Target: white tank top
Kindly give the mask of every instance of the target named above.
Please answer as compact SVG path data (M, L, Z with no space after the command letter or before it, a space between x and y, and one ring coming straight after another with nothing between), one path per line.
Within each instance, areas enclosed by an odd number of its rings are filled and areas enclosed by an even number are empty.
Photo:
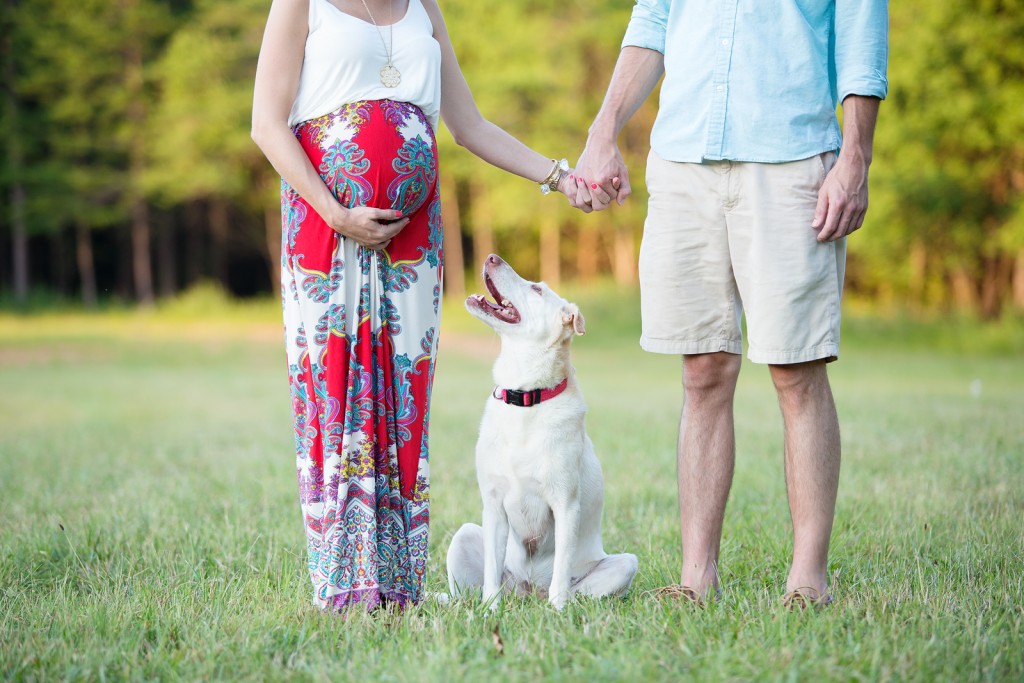
M326 0L309 0L309 25L298 91L287 122L291 126L327 114L346 104L358 101L388 99L412 103L420 108L433 127L437 126L440 111L441 65L440 45L433 37L433 29L429 16L419 0L409 0L407 13L391 27L383 26L378 30L373 24L345 13ZM394 30L392 62L402 75L398 87L388 88L381 83L379 73L387 62L386 42L391 43L390 30Z

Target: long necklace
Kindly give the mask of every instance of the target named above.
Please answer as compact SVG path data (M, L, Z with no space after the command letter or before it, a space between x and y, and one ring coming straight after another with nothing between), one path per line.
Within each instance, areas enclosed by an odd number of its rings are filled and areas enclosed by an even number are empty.
M397 87L401 81L401 75L398 69L394 65L392 61L393 47L393 17L391 11L392 5L389 1L389 28L390 46L384 39L383 34L373 16L365 0L362 0L364 6L384 45L387 56L387 63L382 68L379 73L380 82L386 87L391 88Z

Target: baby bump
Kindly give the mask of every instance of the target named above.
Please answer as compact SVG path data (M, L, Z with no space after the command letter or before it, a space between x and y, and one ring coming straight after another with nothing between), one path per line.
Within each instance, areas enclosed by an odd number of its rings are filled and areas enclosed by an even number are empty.
M437 178L437 154L434 132L429 122L418 107L409 103L390 100L375 100L347 104L324 116L300 124L293 130L323 180L343 205L349 208L361 206L397 210L409 217L427 203L433 192Z

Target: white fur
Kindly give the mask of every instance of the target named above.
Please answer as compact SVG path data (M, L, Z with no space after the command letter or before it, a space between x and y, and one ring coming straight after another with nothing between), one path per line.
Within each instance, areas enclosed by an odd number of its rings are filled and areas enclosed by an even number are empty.
M559 610L576 594L591 596L625 595L638 568L635 554L606 555L601 538L603 483L601 467L584 426L586 406L569 359L572 336L585 333L584 321L577 307L565 301L544 284L527 282L496 255L487 258L483 273L491 293L499 299L496 306L475 295L466 300L467 309L501 334L501 350L492 370L497 386L508 389L552 388L568 376L568 387L559 395L532 407L519 407L490 397L486 404L476 450L476 467L483 504L483 525L464 524L454 536L447 555L449 587L453 597L482 586L483 600L496 610L505 591L544 595Z

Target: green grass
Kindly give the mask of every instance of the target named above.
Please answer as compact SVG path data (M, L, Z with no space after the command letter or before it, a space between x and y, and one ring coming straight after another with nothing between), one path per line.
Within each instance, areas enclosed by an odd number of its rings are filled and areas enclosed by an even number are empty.
M575 345L575 362L590 408L588 427L606 472L605 549L637 553L641 570L626 600L573 603L560 615L534 599L511 600L494 616L473 604L425 605L402 614L327 616L311 609L294 472L286 378L276 306L261 303L242 310L203 296L149 313L0 315L0 676L16 680L330 680L411 681L660 680L1021 681L1024 673L1024 371L1019 323L991 327L851 319L842 360L830 367L844 432L844 461L830 569L837 603L821 613L789 614L779 608L788 560L790 531L782 477L781 424L766 369L745 363L737 395L739 453L722 548L723 600L702 611L660 604L641 593L676 579L680 560L674 476L674 445L681 398L678 360L638 350L634 294L603 289L579 294L590 332ZM443 590L446 544L461 523L480 518L472 451L497 341L452 305L447 306L432 417L432 513L430 589Z

